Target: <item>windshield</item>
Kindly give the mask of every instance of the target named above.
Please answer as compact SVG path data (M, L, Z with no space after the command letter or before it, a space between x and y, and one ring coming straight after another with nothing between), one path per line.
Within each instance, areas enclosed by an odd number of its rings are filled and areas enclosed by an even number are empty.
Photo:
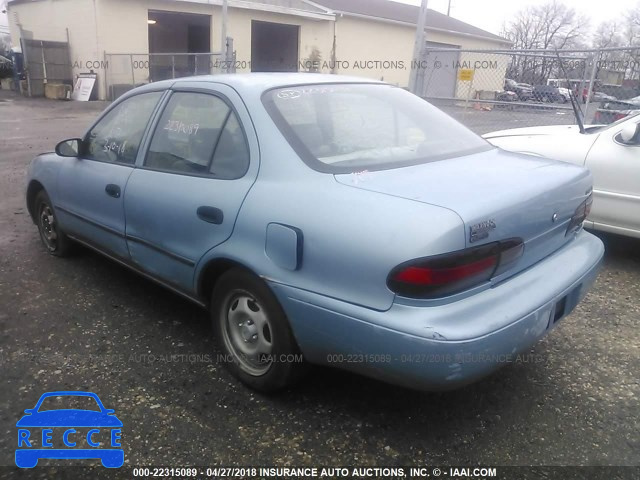
M331 173L351 173L357 171L390 169L465 155L493 148L484 140L427 102L402 89L387 85L355 84L328 84L299 86L268 91L263 97L263 103L287 140L305 162L316 170Z

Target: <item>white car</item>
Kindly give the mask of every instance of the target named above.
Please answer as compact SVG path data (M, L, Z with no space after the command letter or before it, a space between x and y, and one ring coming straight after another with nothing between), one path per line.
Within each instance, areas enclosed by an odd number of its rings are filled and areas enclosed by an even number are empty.
M579 126L555 126L535 127L504 130L487 134L483 137L496 146L509 151L551 158L587 167L592 172L594 181L594 202L585 227L640 238L640 113L609 125L586 127L585 133L580 133Z
M571 92L568 88L558 87L558 91L563 98L563 102L565 103L570 102L571 98Z

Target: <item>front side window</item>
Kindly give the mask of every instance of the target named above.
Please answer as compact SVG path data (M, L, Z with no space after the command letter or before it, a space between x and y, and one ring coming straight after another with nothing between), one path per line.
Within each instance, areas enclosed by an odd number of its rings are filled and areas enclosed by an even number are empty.
M152 92L134 96L117 105L102 118L91 130L85 140L82 158L112 163L134 164L136 159L142 138L152 113L163 92Z
M157 125L145 163L145 167L171 172L201 175L209 175L224 179L233 179L242 177L249 166L249 154L245 137L236 115L222 99L212 95L179 91L172 96Z
M472 153L493 148L481 138L427 102L399 88L385 85L335 84L300 86L274 90L263 95L263 103L281 131L303 160L316 170L334 173L349 173L357 171L386 169L419 164Z

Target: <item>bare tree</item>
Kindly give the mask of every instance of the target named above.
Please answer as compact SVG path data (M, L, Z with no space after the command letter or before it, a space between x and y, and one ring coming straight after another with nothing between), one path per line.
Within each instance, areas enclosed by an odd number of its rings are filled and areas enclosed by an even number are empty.
M530 6L523 9L515 16L514 20L505 26L503 35L512 41L514 49L542 49L549 50L574 48L584 46L584 39L589 27L589 22L586 18L557 0L552 0L547 3L539 6ZM509 74L512 78L530 83L544 83L558 66L556 62L543 59L535 60L531 57L517 56L510 67Z
M635 7L625 17L625 23L623 33L624 45L630 47L630 50L626 52L625 60L628 60L629 67L626 73L628 79L636 80L640 79L640 70L637 65L640 65L640 0Z
M11 46L11 40L9 35L1 34L0 32L0 55L7 56L8 56Z
M602 48L619 47L624 46L625 41L622 26L619 22L613 21L608 21L600 24L595 31L593 39L593 48Z

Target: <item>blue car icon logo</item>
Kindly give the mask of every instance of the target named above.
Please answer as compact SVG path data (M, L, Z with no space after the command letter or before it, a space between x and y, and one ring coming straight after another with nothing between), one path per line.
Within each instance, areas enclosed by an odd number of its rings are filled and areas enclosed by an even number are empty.
M120 468L124 462L124 453L121 447L121 432L122 422L114 415L115 411L104 407L98 396L94 393L78 391L60 391L46 393L42 395L34 408L25 410L26 415L17 422L18 432L18 447L15 452L15 464L21 468L34 468L40 459L100 459L105 468Z

